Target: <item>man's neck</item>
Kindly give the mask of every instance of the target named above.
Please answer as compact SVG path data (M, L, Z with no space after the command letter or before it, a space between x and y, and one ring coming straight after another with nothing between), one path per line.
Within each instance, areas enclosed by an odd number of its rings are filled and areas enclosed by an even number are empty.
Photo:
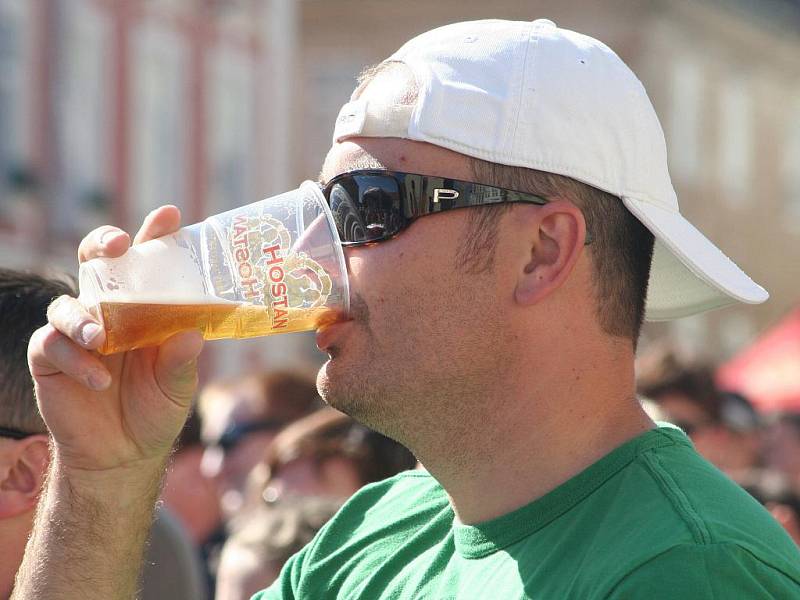
M22 560L28 536L32 527L33 515L32 511L12 518L0 520L0 569L0 600L4 600L9 597L13 588L15 576Z
M584 370L571 378L560 377L545 381L529 379L530 369L522 370L516 380L504 379L498 389L473 402L463 402L470 416L461 416L461 431L442 432L442 436L427 447L413 449L427 469L443 486L449 495L456 514L462 523L473 524L504 515L543 496L571 478L625 442L655 427L635 399L632 358Z

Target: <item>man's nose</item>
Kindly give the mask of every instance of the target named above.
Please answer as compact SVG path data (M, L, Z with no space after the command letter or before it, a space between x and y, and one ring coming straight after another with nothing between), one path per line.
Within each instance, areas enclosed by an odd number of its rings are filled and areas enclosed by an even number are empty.
M331 230L334 226L330 224L325 214L321 212L309 223L304 231L298 238L293 247L293 254L305 253L319 264L322 269L331 277L334 288L346 289L348 284L346 263L341 245L337 243Z
M330 254L330 249L333 243L333 237L329 223L324 213L320 213L307 223L305 229L294 244L296 252L303 251L311 256L320 257Z

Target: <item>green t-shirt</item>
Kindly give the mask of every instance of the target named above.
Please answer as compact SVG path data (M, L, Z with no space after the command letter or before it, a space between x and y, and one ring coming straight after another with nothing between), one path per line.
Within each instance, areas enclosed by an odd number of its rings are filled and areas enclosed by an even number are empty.
M541 599L673 599L800 598L800 551L775 520L749 495L699 456L682 431L662 426L629 441L547 495L508 514L473 527L456 522L446 494L434 478L423 472L407 472L360 490L308 545L288 562L275 584L252 600L289 599L319 600L336 599Z

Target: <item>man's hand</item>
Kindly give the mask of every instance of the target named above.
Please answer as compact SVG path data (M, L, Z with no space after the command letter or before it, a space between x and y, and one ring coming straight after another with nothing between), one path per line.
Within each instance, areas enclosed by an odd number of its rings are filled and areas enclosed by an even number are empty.
M63 468L101 471L163 463L188 414L196 384L195 360L202 348L202 338L198 332L185 332L172 337L159 347L142 349L109 356L101 356L91 351L102 345L105 335L99 324L77 300L63 295L53 303L48 312L48 324L33 334L29 347L29 362L41 413L52 434L58 457ZM79 258L81 262L98 256L113 257L122 255L129 248L129 235L116 228L105 226L93 231L80 243ZM138 243L173 232L179 227L180 214L175 207L163 207L148 215L133 243Z
M65 296L57 299L48 310L49 324L33 333L27 354L40 410L52 435L54 452L46 488L41 497L34 527L16 583L13 598L131 599L135 594L143 553L168 456L187 416L196 385L196 359L204 344L198 331L177 334L159 346L103 357L92 351L103 344L104 334L97 322L77 300ZM131 244L128 234L107 225L89 234L80 244L79 261L99 256L114 257L122 255ZM133 242L138 243L176 231L181 217L176 207L163 207L149 214Z

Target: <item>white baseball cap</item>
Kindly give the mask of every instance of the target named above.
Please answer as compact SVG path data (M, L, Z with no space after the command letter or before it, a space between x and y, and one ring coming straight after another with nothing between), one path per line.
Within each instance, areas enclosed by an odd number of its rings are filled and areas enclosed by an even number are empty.
M335 124L334 142L357 136L403 138L431 143L466 155L509 166L519 166L563 175L614 194L656 237L646 308L647 320L667 320L738 302L763 303L769 295L680 214L677 198L668 173L665 139L654 109L640 81L612 50L593 38L557 27L552 21L542 19L531 22L488 20L458 23L428 31L409 41L385 62L401 62L411 70L420 89L415 104L406 106L359 98L344 105Z

